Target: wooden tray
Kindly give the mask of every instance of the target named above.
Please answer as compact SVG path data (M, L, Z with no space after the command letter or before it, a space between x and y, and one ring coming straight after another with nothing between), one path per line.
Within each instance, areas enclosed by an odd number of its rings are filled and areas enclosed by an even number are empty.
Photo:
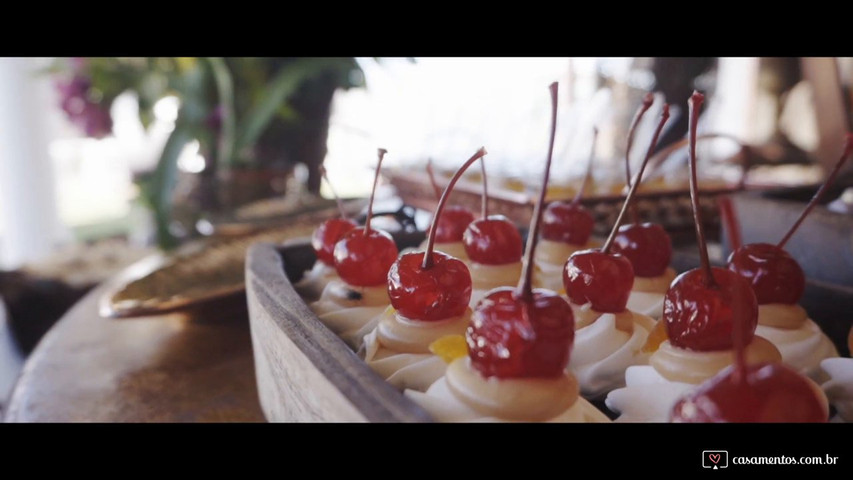
M246 285L257 382L262 410L269 421L382 422L431 422L429 415L375 373L338 337L325 326L308 307L292 286L314 263L315 257L308 241L290 243L278 248L269 244L255 244L249 250L246 265ZM411 246L411 242L399 242L401 247Z
M429 415L376 374L339 338L324 325L308 307L292 286L314 264L315 256L307 240L289 242L283 246L256 244L249 249L246 265L246 280L250 322L260 403L266 417L269 421L323 421L420 422L431 421ZM802 304L835 344L843 356L849 356L846 338L853 321L853 291L809 280ZM672 265L679 273L699 264L694 246L674 251ZM397 237L400 248L418 244L423 237L423 233L416 233L403 240ZM600 402L595 405L608 413Z

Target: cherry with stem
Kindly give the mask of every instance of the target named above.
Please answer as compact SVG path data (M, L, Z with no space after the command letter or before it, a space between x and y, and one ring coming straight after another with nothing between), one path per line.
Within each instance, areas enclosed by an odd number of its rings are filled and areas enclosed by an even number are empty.
M335 191L327 175L325 167L321 165L319 170L326 181L335 199L340 214L340 218L335 218L324 221L312 234L311 244L319 261L326 265L330 266L334 265L334 249L337 242L348 232L357 227L357 224L349 218L346 214L342 201Z
M541 191L534 209L527 248L524 257L524 268L517 287L501 287L491 290L476 307L466 335L471 366L485 377L512 378L553 378L563 375L569 359L574 338L574 319L570 305L557 293L549 290L532 288L533 261L543 209L552 158L556 129L557 95L557 82L550 85L552 109L550 142Z
M481 148L463 164L453 176L439 199L429 232L427 247L425 251L404 254L395 261L389 270L387 280L389 297L392 305L403 317L423 321L437 321L462 315L468 307L472 289L472 283L470 273L464 262L433 249L445 214L448 199L461 175L475 162L487 154L485 148Z
M388 270L397 258L398 250L392 237L385 231L370 228L373 214L373 205L382 163L387 151L381 147L378 151L378 159L364 227L356 228L346 233L342 239L335 244L334 251L334 264L339 276L348 284L361 287L381 285L386 282Z
M741 246L733 250L728 260L728 268L750 282L760 304L796 304L800 299L805 289L805 275L799 263L783 248L801 225L805 218L821 201L837 176L841 168L853 152L853 134L847 133L842 154L824 183L816 192L801 214L777 245L766 243L756 243Z
M595 155L595 148L599 131L594 126L592 145L585 172L580 188L571 202L561 201L555 201L549 202L543 213L542 227L542 238L551 241L577 245L585 245L588 241L594 226L594 217L581 203L583 195L591 179Z
M441 217L436 226L436 243L450 243L461 242L465 231L469 224L475 220L474 214L468 209L462 206L456 205L450 205L445 208ZM437 203L442 195L442 191L436 182L431 159L427 160L427 171L435 196ZM428 230L429 235L433 230Z

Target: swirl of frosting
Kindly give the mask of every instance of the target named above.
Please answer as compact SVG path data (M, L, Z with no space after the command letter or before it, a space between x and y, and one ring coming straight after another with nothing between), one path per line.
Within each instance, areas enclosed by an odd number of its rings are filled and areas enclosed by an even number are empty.
M522 261L501 265L486 265L473 262L469 265L473 288L469 306L475 307L488 291L501 286L512 286L516 285L521 274Z
M662 275L653 277L647 277L635 276L633 286L626 307L628 309L658 319L662 318L664 297L670 285L676 276L675 269L668 268Z
M755 335L760 335L774 344L779 350L782 356L782 361L807 376L818 382L822 381L820 366L820 362L825 359L839 356L838 352L832 341L824 334L816 323L808 318L806 311L798 304L767 304L759 306L759 317Z
M649 355L641 350L650 332L656 323L651 317L627 310L617 314L609 313L602 314L590 324L577 330L569 367L578 378L582 394L587 398L601 397L614 389L625 385L625 370L631 365L643 365L648 363Z
M327 284L319 299L309 305L321 321L353 348L357 350L362 346L364 337L375 327L382 313L390 303L386 286L357 287L351 286L340 280L334 280Z
M328 283L334 280L340 280L335 268L320 261L316 261L312 269L304 274L301 280L294 284L294 288L301 296L310 300L317 299L322 293Z
M463 335L470 320L471 311L469 308L463 315L436 322L423 322L407 319L388 307L380 317L377 327L364 338L365 346L365 360L368 365L388 382L401 390L408 388L423 391L445 374L446 364L442 359L429 351L429 345L439 338L449 335Z
M672 381L664 377L650 365L629 366L625 372L625 387L616 389L610 392L605 399L605 405L611 410L621 415L614 421L618 423L643 422L668 422L671 409L678 400L697 386L689 383Z
M578 384L570 373L554 379L511 379L485 378L472 368L468 356L456 360L448 366L447 374L438 380L424 393L407 390L405 394L420 405L438 421L479 421L494 422L517 421L581 422L610 422L605 415L578 395Z
M675 347L667 340L662 343L656 352L651 355L649 362L661 376L671 381L680 382L696 385L713 376L724 368L734 363L735 359L735 353L734 349L717 351L696 351L683 348ZM782 357L778 349L769 341L756 334L750 344L745 347L745 359L748 364L765 362L769 363L780 362Z
M831 404L834 406L838 413L836 417L831 420L834 422L844 422L853 423L853 358L841 358L840 357L826 359L820 362L820 366L829 379L820 386Z

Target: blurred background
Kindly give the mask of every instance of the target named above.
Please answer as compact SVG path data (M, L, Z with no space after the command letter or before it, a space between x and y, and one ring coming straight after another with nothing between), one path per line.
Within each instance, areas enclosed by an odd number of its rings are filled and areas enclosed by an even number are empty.
M354 199L369 194L377 146L388 149L388 179L422 171L429 158L445 176L482 144L489 150L489 178L494 177L496 194L532 192L544 164L549 120L548 83L562 82L553 180L556 197L573 194L591 151L595 152L594 195L617 195L624 185L624 141L629 123L647 91L672 104L672 117L658 147L659 152L683 139L687 130L686 99L695 88L709 96L700 120L700 134L715 134L721 138L703 143L700 155L705 184L735 189L817 184L837 158L844 133L849 130L853 97L853 58L160 58L0 58L0 292L8 314L0 337L22 360L52 323L84 293L129 264L160 249L171 249L192 240L228 233L227 229L318 205L329 206L331 191L319 174L323 164L338 195ZM646 178L655 188L679 190L687 186L683 152L666 157ZM637 166L651 136L662 102L657 102L639 127L631 160ZM12 380L0 370L0 398ZM11 372L21 360L0 361ZM592 127L601 130L593 146ZM395 197L393 187L382 195Z

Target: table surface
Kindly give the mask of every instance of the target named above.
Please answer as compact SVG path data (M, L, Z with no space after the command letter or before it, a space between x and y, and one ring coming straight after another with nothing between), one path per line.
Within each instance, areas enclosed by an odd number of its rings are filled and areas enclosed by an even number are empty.
M4 422L265 422L258 402L251 341L244 294L191 312L125 319L105 319L98 314L99 300L111 287L109 282L92 291L77 304L46 334L27 361L7 405Z

